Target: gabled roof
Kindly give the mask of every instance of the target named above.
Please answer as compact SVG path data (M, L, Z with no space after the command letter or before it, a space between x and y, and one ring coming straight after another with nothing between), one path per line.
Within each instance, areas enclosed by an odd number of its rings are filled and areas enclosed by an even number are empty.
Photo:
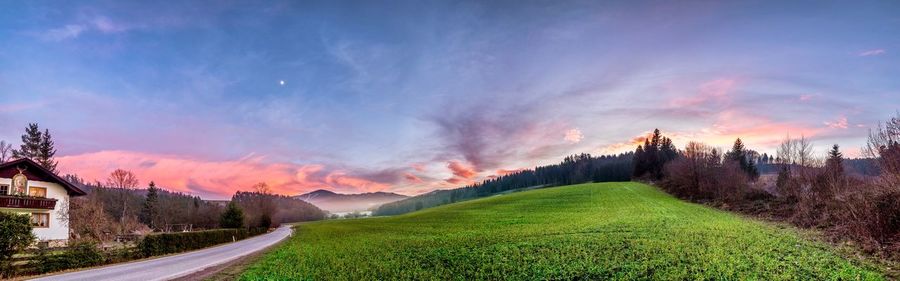
M0 164L0 172L9 168L21 167L25 166L29 174L32 174L60 185L65 188L70 196L79 196L86 195L86 193L78 187L52 172L43 167L32 160L27 158L20 158L22 159L15 160Z

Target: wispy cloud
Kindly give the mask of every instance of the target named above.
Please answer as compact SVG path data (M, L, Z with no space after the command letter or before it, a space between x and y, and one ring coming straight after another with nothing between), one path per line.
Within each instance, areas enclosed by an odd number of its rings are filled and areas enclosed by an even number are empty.
M125 31L129 29L129 27L120 23L115 22L108 18L103 16L96 16L89 19L80 21L76 23L67 24L58 28L54 28L38 33L38 37L48 41L63 41L77 38L86 32L95 31L107 34L112 33L116 33Z
M86 30L86 26L79 24L70 24L62 27L52 29L48 30L41 35L43 39L51 41L62 41L68 39L77 38L80 34Z
M864 57L869 56L873 56L882 55L886 53L886 50L884 49L871 49L873 50L868 50L858 53L858 56Z
M410 183L417 184L425 182L422 179L415 175L410 173L406 173L405 175L404 173L404 178Z
M722 78L703 83L698 88L696 94L689 96L680 96L670 101L670 105L674 107L682 107L695 106L712 102L726 101L735 89L737 84L737 80L730 78Z
M835 129L847 129L848 127L848 121L846 116L841 116L836 119L837 120L829 121L825 121L824 124L830 128Z

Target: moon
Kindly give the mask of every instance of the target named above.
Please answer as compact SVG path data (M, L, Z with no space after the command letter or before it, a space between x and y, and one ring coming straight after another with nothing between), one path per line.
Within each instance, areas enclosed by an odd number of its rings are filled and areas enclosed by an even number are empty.
M284 80L280 80L279 83L281 86L285 85L285 81Z

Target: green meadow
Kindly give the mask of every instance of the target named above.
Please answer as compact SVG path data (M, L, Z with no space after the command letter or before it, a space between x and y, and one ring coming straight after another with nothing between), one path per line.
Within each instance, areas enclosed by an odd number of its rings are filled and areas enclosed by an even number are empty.
M828 245L805 237L811 236L791 227L762 222L676 199L650 186L638 182L587 184L531 190L441 206L399 216L348 220L331 220L298 225L292 238L264 256L239 277L243 280L530 280L560 279L677 280L878 280L885 279L875 267L841 257Z

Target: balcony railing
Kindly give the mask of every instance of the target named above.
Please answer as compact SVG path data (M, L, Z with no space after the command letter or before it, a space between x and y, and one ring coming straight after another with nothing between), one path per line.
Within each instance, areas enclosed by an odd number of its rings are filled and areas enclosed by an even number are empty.
M4 195L0 195L0 208L16 208L39 209L46 209L50 210L54 209L57 201L57 199L48 198L32 197L8 196Z

